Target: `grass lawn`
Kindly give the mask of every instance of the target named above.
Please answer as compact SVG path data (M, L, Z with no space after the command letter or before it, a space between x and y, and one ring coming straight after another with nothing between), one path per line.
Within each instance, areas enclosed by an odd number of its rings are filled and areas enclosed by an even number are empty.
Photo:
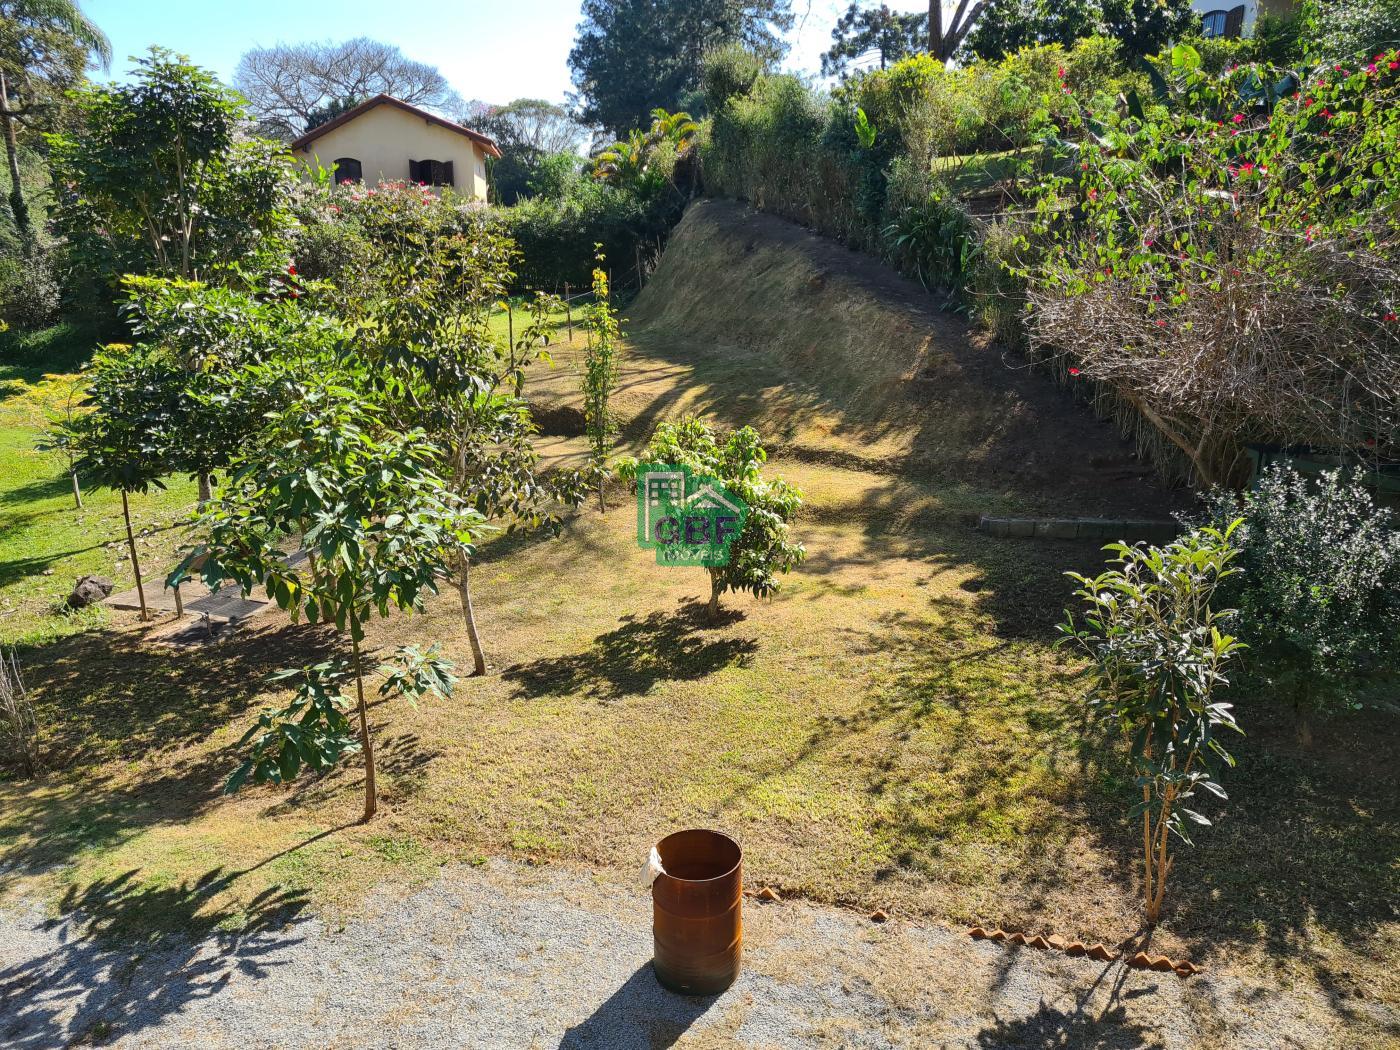
M106 622L100 607L73 616L62 611L62 603L76 578L88 574L108 575L121 590L134 585L117 492L84 490L82 510L75 509L70 478L62 456L34 449L47 427L79 399L77 370L96 344L91 332L64 325L9 342L0 349L0 644L33 641L85 629ZM184 479L168 479L167 489L130 497L131 508L146 577L154 577L180 536L167 528L186 512L194 500L194 484Z
M339 645L334 634L267 617L218 645L180 649L154 642L128 620L73 636L35 635L20 651L38 701L53 772L37 783L0 782L0 898L39 893L56 912L84 908L98 930L140 939L166 929L250 929L311 908L333 920L357 907L371 883L427 880L442 863L498 856L632 871L660 834L697 823L729 831L744 843L747 881L808 898L953 923L980 922L1116 942L1138 929L1132 825L1118 746L1087 726L1075 664L1053 646L1053 627L1071 590L1061 571L1100 563L1092 545L991 540L967 526L979 508L1019 506L1009 483L876 468L884 453L930 438L884 432L865 443L820 383L789 382L741 348L709 346L654 324L632 343L620 399L634 441L659 417L702 408L722 419L754 410L730 384L747 384L766 425L793 421L769 469L797 483L808 498L796 531L809 556L771 601L727 595L718 626L696 615L708 586L702 569L661 569L634 543L635 510L626 492L573 518L561 538L500 537L487 544L473 580L491 668L485 679L464 679L452 700L372 707L381 761L382 817L357 827L363 778L354 765L320 779L220 796L238 738L271 695L261 678L276 667L310 664ZM1369 713L1331 723L1305 752L1268 702L1242 697L1238 769L1224 778L1231 798L1176 864L1166 920L1153 946L1257 977L1262 995L1293 982L1322 989L1362 1045L1386 1045L1375 1003L1396 1000L1397 814L1392 725ZM461 667L470 663L456 597L443 595L420 617L391 619L372 628L369 646L438 642ZM577 343L535 385L557 421L566 417ZM552 457L576 454L579 439L552 431L543 442Z

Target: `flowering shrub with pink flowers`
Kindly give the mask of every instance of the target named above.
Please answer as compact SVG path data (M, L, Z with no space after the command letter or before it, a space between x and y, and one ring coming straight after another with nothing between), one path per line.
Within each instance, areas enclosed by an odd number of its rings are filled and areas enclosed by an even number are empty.
M1025 241L1030 344L1133 407L1188 460L1199 481L1238 481L1246 469L1245 443L1305 444L1391 459L1400 458L1400 54L1394 50L1290 80L1284 71L1250 66L1212 77L1202 72L1189 49L1179 50L1172 104L1146 109L1139 104L1096 114L1086 106L1069 109L1048 136L1060 160L1032 191L1036 211Z

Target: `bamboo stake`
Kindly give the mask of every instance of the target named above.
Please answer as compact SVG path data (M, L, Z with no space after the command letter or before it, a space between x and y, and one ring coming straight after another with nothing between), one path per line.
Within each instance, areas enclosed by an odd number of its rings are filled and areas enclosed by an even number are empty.
M123 514L136 583L140 608L140 617L143 622L150 619L145 597L139 558L131 523L128 495L124 488L121 492Z

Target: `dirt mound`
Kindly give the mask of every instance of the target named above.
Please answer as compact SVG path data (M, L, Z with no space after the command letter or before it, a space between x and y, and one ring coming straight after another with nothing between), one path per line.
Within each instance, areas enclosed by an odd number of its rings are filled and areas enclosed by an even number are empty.
M1171 501L1112 428L1041 374L954 315L939 310L928 292L867 255L849 250L796 225L729 201L703 200L689 207L649 284L628 313L638 349L706 377L708 395L689 404L726 421L755 421L799 458L861 461L878 469L985 482L1000 477L1020 491L1062 494L1080 507L1165 513Z

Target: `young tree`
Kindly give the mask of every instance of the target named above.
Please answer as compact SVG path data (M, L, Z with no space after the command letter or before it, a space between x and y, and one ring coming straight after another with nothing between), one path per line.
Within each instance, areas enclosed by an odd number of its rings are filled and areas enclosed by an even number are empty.
M120 491L125 529L138 595L142 621L150 618L144 590L140 560L130 514L129 495L165 487L161 478L171 472L172 438L175 427L174 397L181 384L178 371L159 355L144 347L110 346L93 360L82 406L92 410L58 423L54 443L74 454L73 473L90 479L99 486Z
M581 119L621 136L631 128L645 126L652 107L678 108L683 95L699 87L705 53L735 41L775 61L788 49L780 34L793 25L789 0L585 0L575 43L568 60L582 104Z
M892 10L885 4L866 9L853 0L832 31L833 46L821 57L822 76L844 76L852 62L871 52L879 52L879 68L884 69L891 63L921 51L927 38L927 15L922 13L903 14Z
M249 50L242 56L234 73L234 84L247 100L264 133L289 141L310 129L313 116L329 105L349 99L363 100L382 93L425 108L447 111L460 106L460 100L442 73L432 65L408 59L397 46L360 36L340 43L319 42L277 45Z
M760 598L779 590L778 576L794 569L806 555L802 545L790 541L789 522L802 504L802 492L781 479L764 479L760 470L767 457L756 430L746 426L729 434L722 445L711 427L698 419L660 423L640 461L687 467L695 475L713 477L748 506L748 514L725 565L708 567L712 586L706 612L712 621L718 617L720 597L727 591L747 591ZM619 474L627 480L636 480L639 460L629 459L619 462Z
M618 343L621 335L618 319L611 303L608 276L603 268L604 258L600 250L596 257L598 265L593 272L593 299L586 307L584 324L587 334L582 385L586 430L592 453L592 465L598 474L598 495L600 512L606 512L605 489L607 462L617 431L616 418L610 407L610 400L618 381Z
M375 761L365 694L366 667L361 647L368 620L396 611L419 612L460 551L468 551L483 519L454 495L432 466L440 454L421 431L404 434L383 431L382 422L354 391L330 385L301 389L236 465L227 484L199 520L208 540L171 573L167 584L175 586L192 575L191 565L202 559L200 573L212 588L231 578L248 594L260 587L293 617L330 624L350 638L351 658L347 668L322 665L308 670L296 700L282 711L265 713L244 741L254 740L253 756L229 780L233 791L249 776L257 783L291 779L303 765L325 769L353 750L362 752L365 770L365 822L376 813ZM390 672L382 695L450 691L449 667L433 655L400 650L399 670ZM353 681L359 741L353 741L345 710L351 705L336 689L342 679ZM313 556L294 566L278 544L299 536Z
M279 252L277 240L287 221L283 209L294 174L276 142L242 136L239 129L247 116L237 95L218 83L214 75L165 50L153 47L148 58L139 61L129 83L87 86L74 96L76 113L73 130L49 136L55 178L68 189L58 211L60 225L73 239L93 238L105 243L121 273L154 273L186 279L206 278L243 262L261 265Z
M440 470L454 492L486 518L511 529L561 526L553 505L580 503L583 485L575 472L557 471L545 476L538 471L530 413L521 396L527 366L544 352L557 302L546 296L535 299L530 320L511 343L490 331L490 314L513 280L514 244L478 216L464 216L449 203L420 187L382 186L375 191L331 190L341 209L337 220L355 222L371 242L379 289L370 301L350 305L358 335L353 348L388 412L403 427L424 425L441 454ZM470 552L457 551L454 566L476 674L485 674L486 664L472 602Z
M111 45L103 33L88 19L74 0L0 0L0 125L3 129L11 183L10 204L18 234L27 247L34 243L34 230L20 179L19 152L19 130L52 130L67 91L81 83L89 56L95 56L105 69L111 60Z
M1143 891L1147 920L1159 921L1168 875L1175 859L1170 849L1173 834L1190 846L1188 822L1209 827L1211 820L1187 805L1199 789L1225 799L1225 791L1214 779L1219 763L1235 764L1217 735L1224 729L1240 732L1228 703L1220 702L1216 693L1228 685L1224 667L1245 646L1222 630L1237 613L1211 608L1218 586L1236 570L1230 567L1238 552L1230 541L1237 522L1221 530L1204 527L1162 548L1110 544L1117 566L1093 578L1071 572L1066 574L1080 585L1075 592L1086 607L1081 625L1070 612L1061 628L1065 642L1077 645L1091 660L1086 673L1092 683L1091 703L1100 716L1128 740L1141 800L1130 813L1141 817L1144 866Z

